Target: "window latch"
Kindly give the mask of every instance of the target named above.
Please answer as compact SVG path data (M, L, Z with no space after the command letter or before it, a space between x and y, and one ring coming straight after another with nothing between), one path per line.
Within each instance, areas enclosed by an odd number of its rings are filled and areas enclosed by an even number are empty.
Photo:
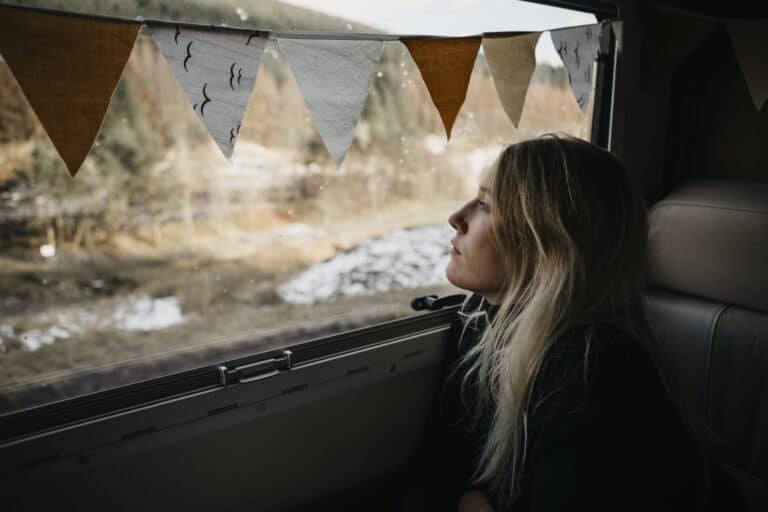
M443 308L460 304L465 300L466 295L462 294L449 295L441 298L434 294L414 298L411 302L411 308L418 311L425 310L435 311Z
M254 377L277 371L284 371L293 368L292 350L283 350L279 356L251 363L230 368L224 365L218 367L219 384L223 386L244 381Z

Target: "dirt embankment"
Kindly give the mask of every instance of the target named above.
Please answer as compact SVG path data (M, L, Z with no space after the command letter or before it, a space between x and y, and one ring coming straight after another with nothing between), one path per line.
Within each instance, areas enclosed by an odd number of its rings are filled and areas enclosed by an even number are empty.
M335 297L310 306L286 303L276 292L277 287L301 270L367 240L399 228L442 223L455 203L436 204L426 210L420 202L404 202L379 211L373 224L366 215L328 223L322 234L305 229L309 224L274 220L271 228L254 231L231 225L227 229L196 226L185 250L179 251L184 225L165 225L157 247L148 240L124 238L96 256L83 253L60 253L56 262L19 262L6 259L0 270L1 323L4 327L5 354L0 355L0 397L6 410L73 396L230 359L293 342L315 338L412 314L409 304L414 295L439 292L442 286L350 297ZM138 330L117 326L109 320L119 317L127 299L174 300L184 322L158 329ZM25 335L44 340L31 351Z

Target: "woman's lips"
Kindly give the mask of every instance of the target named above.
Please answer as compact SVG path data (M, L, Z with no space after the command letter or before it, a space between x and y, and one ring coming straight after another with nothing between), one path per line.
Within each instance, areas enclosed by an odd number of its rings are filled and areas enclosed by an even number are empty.
M450 252L453 254L460 255L461 253L455 246L453 242L454 241L451 241L450 246Z

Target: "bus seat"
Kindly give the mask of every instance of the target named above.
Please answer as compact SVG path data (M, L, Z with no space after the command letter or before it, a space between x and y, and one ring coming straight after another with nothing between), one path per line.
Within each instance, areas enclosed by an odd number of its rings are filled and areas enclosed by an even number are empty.
M739 483L753 510L768 510L768 182L699 179L686 182L651 208L649 215L649 292L647 298L648 313L652 328L665 344L676 366L682 387L692 407L719 439L715 454L723 469Z

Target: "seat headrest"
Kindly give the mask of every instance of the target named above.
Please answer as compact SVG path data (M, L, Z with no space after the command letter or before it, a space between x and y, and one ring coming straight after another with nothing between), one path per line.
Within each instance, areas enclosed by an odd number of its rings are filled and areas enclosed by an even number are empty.
M651 284L666 289L768 312L768 182L699 179L687 182L653 207L649 214L649 276Z

